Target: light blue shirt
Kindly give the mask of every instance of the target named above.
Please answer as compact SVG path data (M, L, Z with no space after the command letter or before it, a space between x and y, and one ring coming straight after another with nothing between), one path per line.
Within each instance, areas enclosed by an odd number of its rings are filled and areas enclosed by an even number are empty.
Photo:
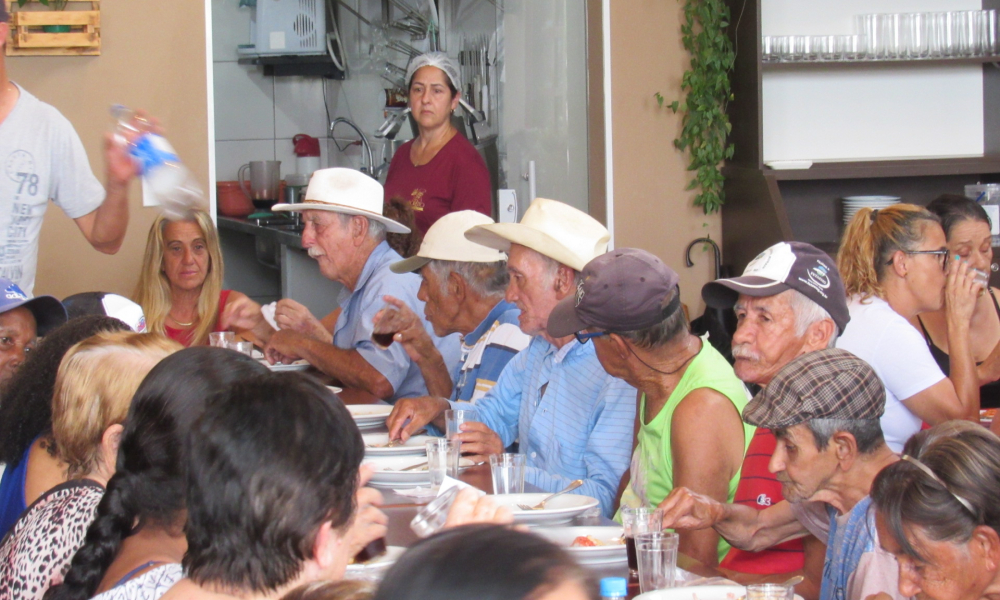
M503 370L497 383L476 405L480 420L499 435L505 448L519 438L519 452L527 456L526 481L546 491L556 492L577 478L585 483L574 492L598 499L604 515L609 517L622 475L629 468L636 406L636 390L625 382L607 374L598 361L593 344L579 344L575 339L558 349L537 335L528 347L513 358Z
M420 277L414 273L394 274L388 266L403 259L383 241L371 253L361 273L355 290L351 292L345 288L338 301L342 311L336 324L333 342L336 347L347 350L354 349L373 367L383 375L393 387L394 395L386 401L394 403L398 398L424 396L428 394L425 382L416 363L411 360L401 345L395 342L387 349L382 349L371 341L374 315L385 306L384 295L391 295L401 300L413 310L422 320L435 345L448 365L455 365L459 362L460 348L459 334L454 334L441 338L434 335L432 327L423 316L424 303L416 298L421 281Z

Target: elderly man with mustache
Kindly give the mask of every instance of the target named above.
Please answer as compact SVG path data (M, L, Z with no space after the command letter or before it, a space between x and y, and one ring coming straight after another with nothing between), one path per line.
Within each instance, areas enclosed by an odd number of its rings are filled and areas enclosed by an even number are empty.
M800 242L781 242L765 250L747 266L742 276L710 282L703 287L702 296L708 305L717 308L735 308L738 326L731 342L736 375L747 384L765 387L780 369L799 356L832 346L850 320L843 283L832 258L812 245ZM721 567L743 574L787 574L805 568L809 581L797 591L808 598L817 592L824 547L812 537L801 540L794 540L757 552L748 552L735 548L723 560ZM783 501L781 484L768 469L768 463L776 445L775 435L768 428L758 428L746 453L734 502L762 510Z

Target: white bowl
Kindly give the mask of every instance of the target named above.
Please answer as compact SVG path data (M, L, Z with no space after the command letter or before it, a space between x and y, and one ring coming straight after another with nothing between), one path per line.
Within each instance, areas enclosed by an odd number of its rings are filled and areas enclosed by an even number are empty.
M504 494L491 496L499 505L506 506L512 510L515 522L527 524L552 524L565 523L590 509L599 505L599 501L591 497L572 493L559 496L547 502L544 509L536 510L524 510L519 508L518 504L533 506L551 494L547 493L524 493L522 494Z
M581 564L606 564L627 561L626 547L623 538L623 528L619 526L599 526L587 527L570 527L537 528L533 531L565 549ZM601 546L572 546L573 541L579 536L589 536L605 544Z

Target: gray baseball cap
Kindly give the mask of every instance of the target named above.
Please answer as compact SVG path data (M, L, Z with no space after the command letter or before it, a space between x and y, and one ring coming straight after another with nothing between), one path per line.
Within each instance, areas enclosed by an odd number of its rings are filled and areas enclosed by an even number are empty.
M679 275L650 252L632 248L619 248L592 259L583 269L576 293L561 300L550 314L547 326L548 334L554 337L564 337L591 326L613 332L634 331L648 328L661 322L680 308L679 293L668 303L669 294L678 287Z

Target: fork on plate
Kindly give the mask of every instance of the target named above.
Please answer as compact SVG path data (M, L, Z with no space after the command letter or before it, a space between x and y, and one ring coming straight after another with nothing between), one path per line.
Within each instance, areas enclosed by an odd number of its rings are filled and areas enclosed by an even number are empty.
M544 498L537 504L533 506L519 503L516 505L522 510L528 511L535 510L543 510L546 502L560 495L567 493L576 489L583 485L583 480L573 480L567 487L560 491L552 494Z

